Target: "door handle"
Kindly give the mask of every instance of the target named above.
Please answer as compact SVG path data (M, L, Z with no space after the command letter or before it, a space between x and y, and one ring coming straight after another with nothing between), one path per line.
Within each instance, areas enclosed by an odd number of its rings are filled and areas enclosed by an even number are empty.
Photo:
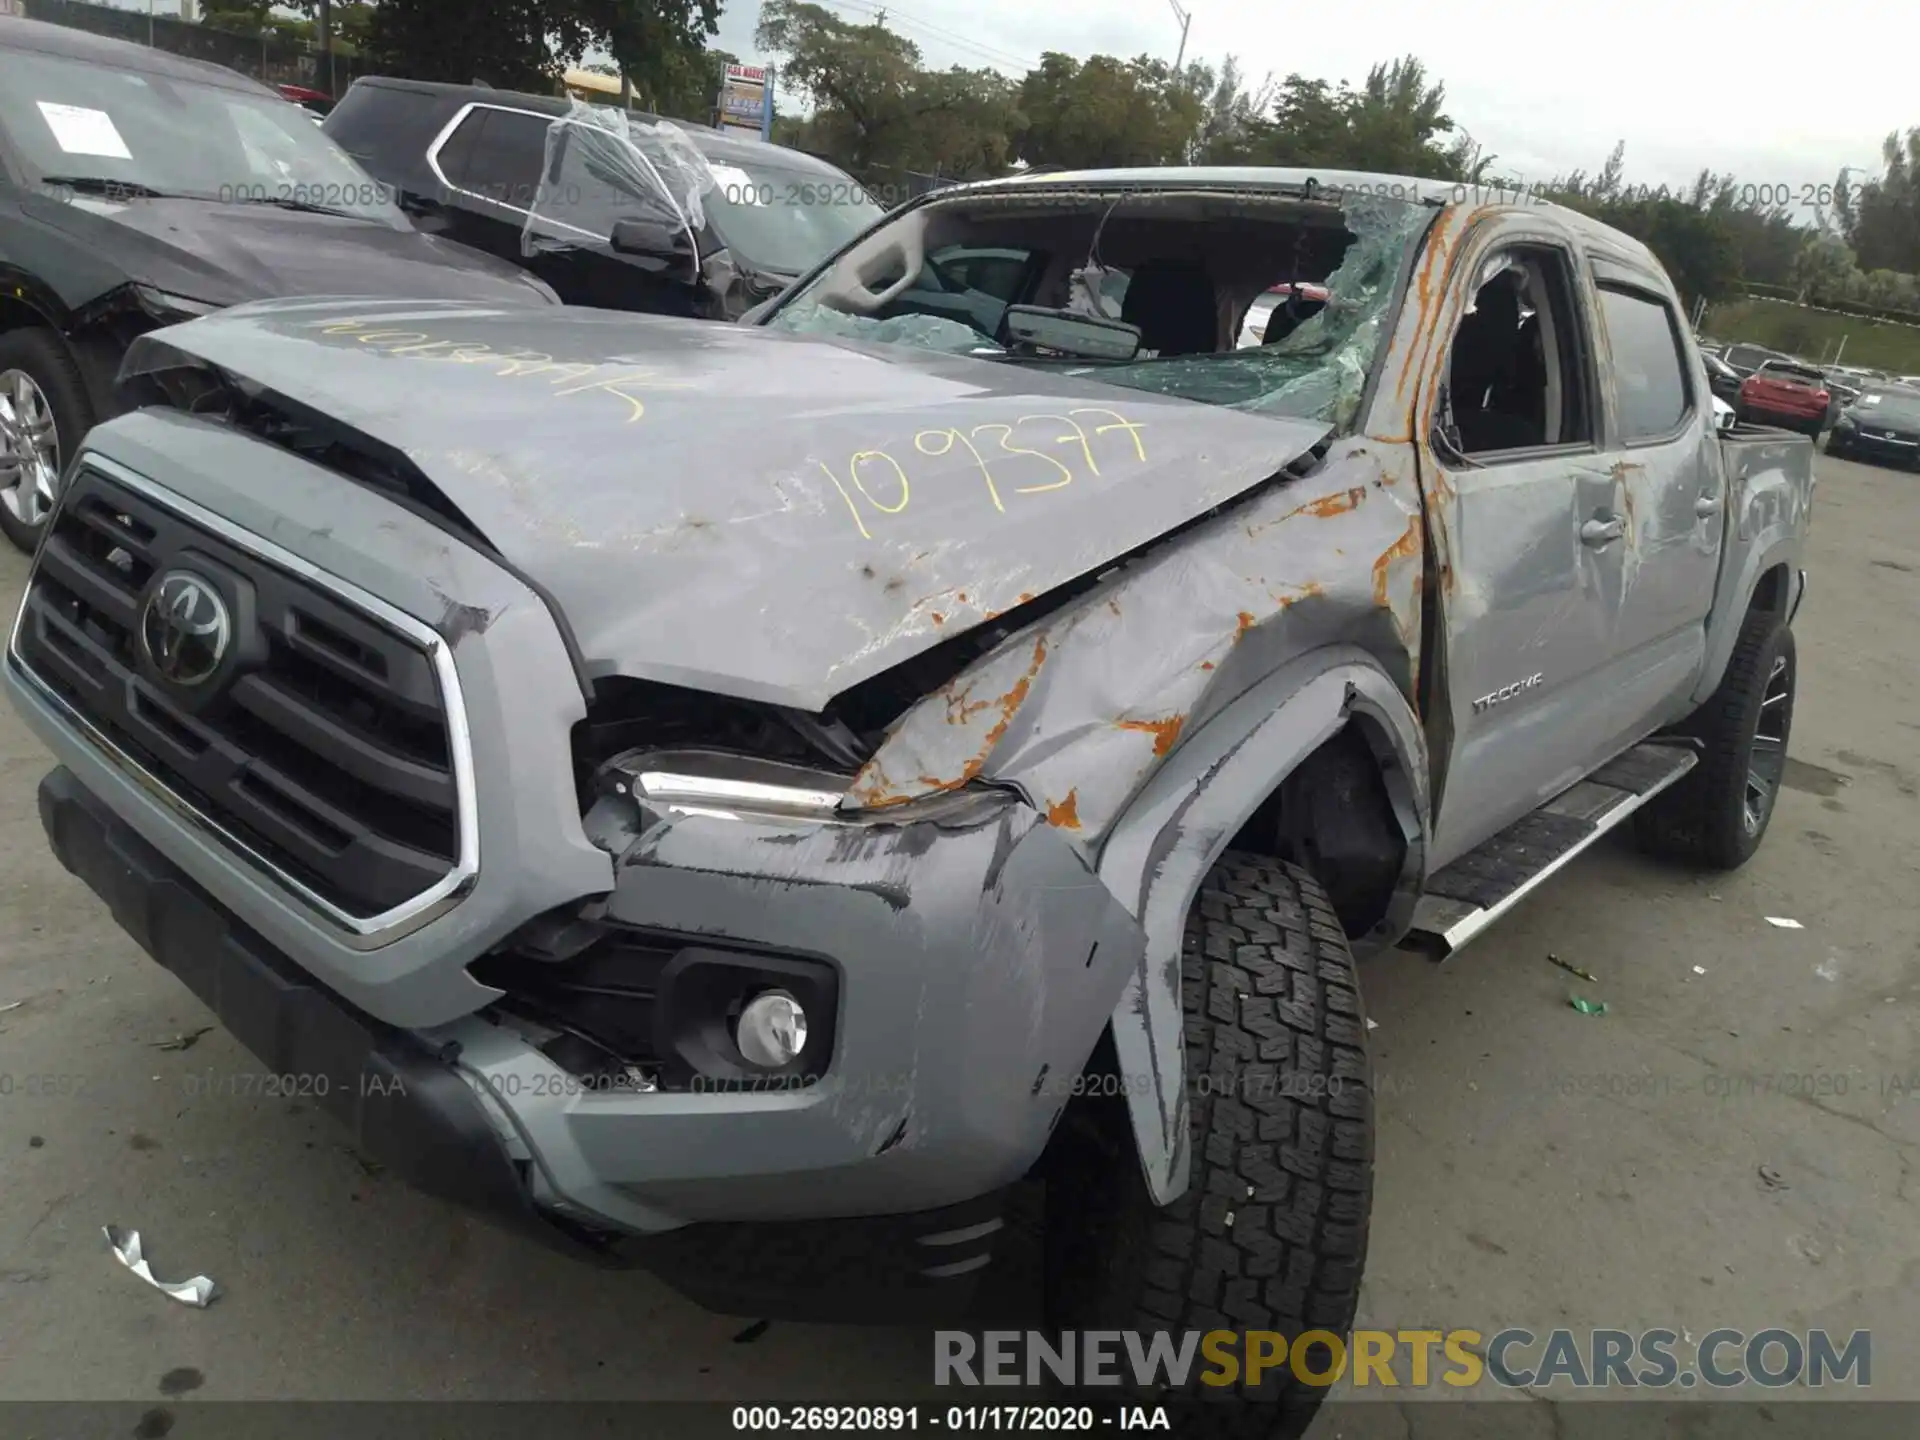
M1694 507L1694 512L1696 516L1703 519L1713 517L1721 511L1721 500L1717 494L1704 494L1697 498Z
M1616 517L1610 520L1591 519L1583 524L1580 531L1580 539L1583 544L1593 548L1600 548L1621 538L1625 530L1624 520Z

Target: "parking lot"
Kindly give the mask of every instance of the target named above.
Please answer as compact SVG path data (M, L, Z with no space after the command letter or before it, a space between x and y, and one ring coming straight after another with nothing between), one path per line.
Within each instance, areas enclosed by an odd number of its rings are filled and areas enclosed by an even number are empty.
M1378 1190L1362 1327L1673 1327L1690 1345L1715 1326L1872 1329L1876 1396L1920 1399L1920 1103L1920 931L1913 864L1920 837L1920 477L1822 458L1799 646L1802 677L1786 792L1759 857L1734 876L1698 876L1654 867L1622 840L1604 843L1465 954L1442 967L1396 953L1365 969L1380 1106ZM0 1400L293 1398L866 1400L928 1392L931 1350L923 1333L748 1324L694 1310L645 1275L599 1274L500 1235L363 1167L332 1123L300 1101L211 1093L210 1077L256 1068L182 986L145 958L44 847L34 797L46 756L9 712L0 718L0 843L8 857L0 911L0 1175ZM139 1228L162 1278L212 1275L225 1293L204 1312L171 1303L118 1266L100 1237L103 1223ZM1408 1403L1378 1414L1328 1412L1314 1434L1438 1434L1446 1407ZM0 554L0 589L11 615L27 566ZM1525 1405L1543 1436L1559 1433L1552 1408ZM1572 1009L1569 989L1608 1005L1604 1016ZM1587 984L1546 962L1549 952L1597 977Z

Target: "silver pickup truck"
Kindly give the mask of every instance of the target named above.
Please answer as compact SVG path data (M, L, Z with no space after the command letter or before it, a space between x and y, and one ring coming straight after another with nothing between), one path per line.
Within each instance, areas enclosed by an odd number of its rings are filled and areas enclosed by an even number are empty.
M738 327L629 316L321 299L248 305L143 337L122 375L170 398L93 430L67 477L7 652L9 695L57 756L40 801L52 848L270 1069L324 1096L366 1153L431 1191L599 1261L648 1265L703 1304L740 1313L873 1320L959 1307L993 1259L1014 1187L1045 1189L1046 1289L1056 1322L1076 1328L1343 1328L1352 1322L1372 1207L1373 1117L1359 960L1389 944L1455 951L1616 824L1685 863L1739 866L1765 833L1789 738L1813 453L1804 436L1714 428L1706 378L1670 281L1641 244L1563 209L1389 176L1153 169L950 188L896 211ZM1280 285L1260 345L1236 347L1247 307ZM1272 1424L1297 1429L1318 1393L1284 1395Z

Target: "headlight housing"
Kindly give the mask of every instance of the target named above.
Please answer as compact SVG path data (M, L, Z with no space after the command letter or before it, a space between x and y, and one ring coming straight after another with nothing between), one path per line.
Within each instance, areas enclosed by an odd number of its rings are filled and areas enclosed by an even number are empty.
M853 808L847 804L851 775L717 750L629 750L608 759L595 771L593 791L639 809L642 828L668 816L702 816L724 819L814 820L833 823L902 825L922 821L956 824L974 823L1020 797L1009 790L980 785L940 792L877 810Z
M688 751L630 752L613 758L602 768L616 794L628 794L638 803L676 814L700 814L731 818L749 815L788 818L829 816L841 804L849 778L805 767L720 752Z

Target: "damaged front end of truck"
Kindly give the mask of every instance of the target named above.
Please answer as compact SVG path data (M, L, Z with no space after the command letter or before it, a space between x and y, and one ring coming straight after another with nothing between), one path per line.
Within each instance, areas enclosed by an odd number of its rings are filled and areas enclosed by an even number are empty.
M1039 1162L1090 1064L1140 1062L1157 1080L1127 1101L1155 1196L1185 1184L1177 1037L1159 1033L1172 974L1158 885L1253 821L1267 790L1193 803L1255 753L1246 718L1272 691L1365 670L1379 685L1332 684L1325 738L1358 714L1393 766L1397 842L1340 918L1384 930L1417 883L1426 778L1419 737L1384 716L1389 698L1412 702L1421 666L1422 508L1405 449L1372 444L1359 423L1433 210L1417 203L1202 185L1166 192L1027 188L929 202L926 223L964 228L976 249L1072 243L1101 270L1183 226L1275 242L1243 277L1251 295L1281 278L1327 285L1328 303L1255 352L1139 355L1117 364L994 344L968 321L841 308L829 266L758 329L559 311L327 300L254 304L136 341L126 374L199 396L192 411L146 410L95 432L29 590L9 653L9 688L73 774L245 933L418 1073L459 1077L433 1133L502 1158L471 1184L421 1183L611 1257L638 1258L708 1305L762 1314L776 1280L786 1313L866 1319L875 1303L845 1258L893 1299L971 1286L993 1254L1003 1196ZM218 596L236 638L195 689L153 662L150 595L172 574ZM401 1172L422 1178L416 1115L384 1142ZM169 938L143 921L142 942L195 985Z

